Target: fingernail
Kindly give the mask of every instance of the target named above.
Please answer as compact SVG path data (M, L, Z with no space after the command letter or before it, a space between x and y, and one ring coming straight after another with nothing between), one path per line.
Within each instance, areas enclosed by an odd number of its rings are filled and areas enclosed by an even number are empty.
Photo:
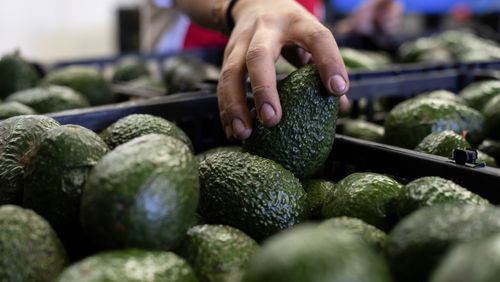
M234 136L240 139L246 139L250 134L250 129L246 127L242 121L238 118L234 118L232 122L232 131Z
M343 77L340 75L334 75L330 80L329 85L330 83L330 91L335 94L341 94L345 93L347 86L347 84Z
M270 120L271 120L275 117L276 113L273 107L268 103L265 103L261 106L260 111L260 118L263 123L265 123Z
M232 130L230 125L226 125L224 128L224 133L225 131L226 138L228 138L228 139L233 137Z

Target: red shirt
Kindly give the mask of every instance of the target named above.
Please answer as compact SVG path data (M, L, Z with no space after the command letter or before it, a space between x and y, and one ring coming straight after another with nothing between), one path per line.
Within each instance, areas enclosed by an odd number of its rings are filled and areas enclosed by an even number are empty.
M193 23L191 23L186 34L183 47L184 49L206 47L223 47L227 44L228 38L220 33L203 28ZM310 12L319 18L321 13L321 1L317 0L295 0L306 8Z

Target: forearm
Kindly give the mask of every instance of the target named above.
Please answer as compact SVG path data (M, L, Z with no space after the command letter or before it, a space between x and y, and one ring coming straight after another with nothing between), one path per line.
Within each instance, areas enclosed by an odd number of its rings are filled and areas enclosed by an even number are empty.
M229 3L229 0L175 0L176 6L189 16L191 19L193 21L201 26L218 31L226 32L225 12Z

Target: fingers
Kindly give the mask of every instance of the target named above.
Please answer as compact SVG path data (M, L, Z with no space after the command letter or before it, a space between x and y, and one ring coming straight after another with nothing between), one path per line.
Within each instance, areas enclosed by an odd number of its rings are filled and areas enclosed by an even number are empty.
M339 98L340 99L339 104L340 102L340 106L339 108L340 112L348 112L350 104L350 103L347 96L345 95L344 95Z
M250 43L246 56L246 63L248 72L252 87L252 92L254 97L256 110L258 117L263 124L268 127L276 125L281 118L282 112L276 85L276 78L275 63L280 53L281 46L279 41L280 35L275 31L268 29L260 29L255 34Z
M310 62L312 58L312 55L308 52L306 51L302 48L295 46L287 46L282 49L281 53L286 60L295 66L298 67L302 66Z

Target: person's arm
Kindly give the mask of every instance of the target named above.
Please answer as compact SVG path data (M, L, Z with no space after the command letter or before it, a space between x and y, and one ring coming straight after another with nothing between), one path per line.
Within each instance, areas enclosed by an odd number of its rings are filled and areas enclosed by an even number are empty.
M221 120L228 138L245 139L250 136L252 126L245 95L245 77L248 73L251 82L257 115L266 126L275 126L281 118L282 112L276 85L275 62L282 52L290 61L301 64L308 62L311 58L318 67L323 82L327 90L333 95L342 96L348 89L348 76L342 59L332 33L304 8L293 0L240 0L233 6L232 15L235 25L224 53L224 58L217 90ZM229 1L223 0L210 1L204 0L176 0L177 5L196 22L201 25L219 30L226 26L225 15ZM341 99L346 102L345 96Z

